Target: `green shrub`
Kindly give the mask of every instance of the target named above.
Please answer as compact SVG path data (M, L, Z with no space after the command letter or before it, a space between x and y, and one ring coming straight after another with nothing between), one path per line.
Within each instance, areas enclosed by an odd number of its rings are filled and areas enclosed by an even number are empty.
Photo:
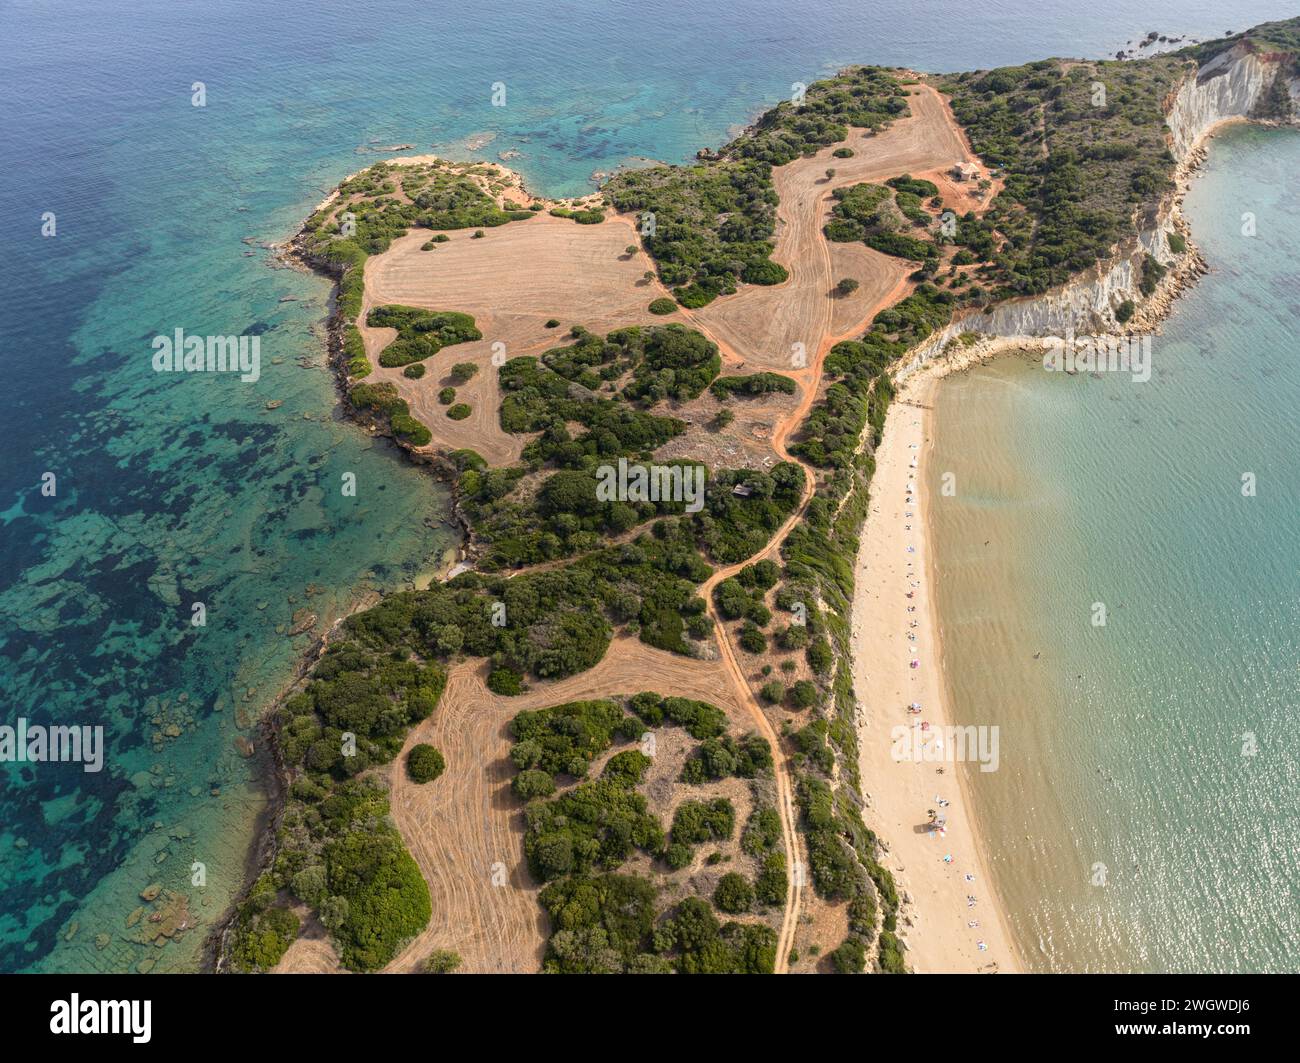
M733 394L749 396L778 392L792 395L796 390L796 384L792 379L781 374L769 372L760 372L742 376L729 376L716 378L710 386L711 393L720 401L724 401Z
M545 771L534 769L528 769L518 773L512 781L512 788L515 794L523 800L528 801L538 797L547 797L555 792L556 786L553 776Z
M746 878L739 873L731 872L722 876L715 889L713 896L714 905L721 911L731 914L741 914L750 910L754 902L754 890Z
M349 376L359 379L370 374L373 368L370 364L365 352L364 342L360 333L354 324L349 323L344 327L343 336L343 350Z
M456 392L454 387L447 386L439 390L437 398L439 403L443 405L451 405L455 400Z
M664 850L665 835L657 819L648 812L645 798L629 785L626 779L617 775L583 783L552 798L530 802L525 809L525 853L533 876L544 883L568 875L586 876L597 870L614 870L623 864L636 849L657 856Z
M414 782L422 784L436 780L445 771L445 761L440 751L430 745L422 743L413 746L407 758L407 773Z
M299 933L300 921L295 913L284 907L272 907L259 913L244 912L237 923L233 937L232 958L237 971L264 971L275 967Z
M833 655L829 643L823 637L810 643L806 651L806 656L809 664L815 674L824 675L828 673L833 662Z
M552 928L542 969L547 973L599 974L604 973L661 973L672 968L664 958L653 954L653 933L656 917L654 884L638 875L604 874L588 877L572 877L550 883L540 891L539 900Z
M553 775L561 773L583 778L593 758L608 749L616 738L626 741L640 733L641 725L612 700L581 700L518 713L510 722L510 733L515 742L510 751L511 762L521 771L537 769Z
M758 903L769 906L780 906L785 904L788 888L785 853L778 849L762 856L760 869L755 882L755 898Z
M732 804L727 798L717 798L706 802L687 800L678 805L674 813L671 830L671 840L678 844L692 845L711 840L723 841L729 839L734 831L735 816Z
M830 960L834 971L839 974L861 974L866 964L866 952L862 942L854 938L849 938L830 954Z
M509 668L497 668L490 672L487 681L488 689L494 693L505 696L516 696L523 693L523 676Z
M408 378L413 379L421 379L426 373L426 366L422 363L414 363L406 366L403 370L403 375Z
M349 399L357 409L370 410L391 417L395 414L410 412L407 403L399 397L396 385L390 382L385 381L373 384L356 384L349 391Z
M906 965L901 944L893 932L884 929L879 936L879 949L877 960L880 970L885 973L900 974L906 973Z
M751 778L770 771L773 763L770 746L761 736L751 733L738 740L728 735L706 738L684 764L681 779L690 784L699 784L732 776Z
M469 405L462 403L458 403L451 406L447 411L447 416L454 420L462 420L470 416L472 410Z
M798 680L792 686L790 692L790 704L797 709L803 709L811 707L817 703L818 699L817 686L809 680Z
M776 934L771 928L760 924L746 924L730 922L720 926L707 902L697 897L688 897L679 904L671 917L656 931L655 940L663 949L674 948L678 950L678 969L685 974L713 974L772 973L775 964Z
M396 830L390 825L379 828L367 825L330 839L325 845L331 897L341 897L345 902L333 932L343 964L353 970L369 971L381 969L395 956L401 945L424 929L432 913L427 885Z
M422 968L424 973L435 974L450 974L457 970L462 964L462 959L457 952L449 950L435 950L426 959Z
M399 413L392 416L390 422L395 435L399 438L417 447L426 445L432 440L432 434L426 426L416 419L406 414Z
M676 304L671 298L661 297L652 301L649 305L649 311L654 314L659 315L666 315L675 312L677 308Z
M739 638L739 643L742 649L752 654L763 653L767 647L767 641L762 631L751 622L747 622L742 629Z
M1144 296L1149 297L1154 293L1159 282L1168 270L1163 266L1152 256L1147 254L1143 256L1139 289Z
M554 216L572 220L579 224L597 224L603 221L605 217L603 209L573 209L556 207L551 209L549 213Z

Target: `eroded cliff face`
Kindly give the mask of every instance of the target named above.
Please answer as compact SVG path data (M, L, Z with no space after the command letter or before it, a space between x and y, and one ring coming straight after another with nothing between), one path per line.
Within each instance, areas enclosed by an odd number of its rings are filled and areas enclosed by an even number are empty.
M918 346L899 378L943 352L948 343L965 333L1010 345L1032 345L1046 337L1063 337L1068 331L1078 335L1113 333L1119 331L1146 331L1154 325L1200 264L1192 249L1180 255L1171 252L1168 235L1178 231L1173 211L1165 212L1153 227L1139 234L1129 251L1111 260L1104 268L1092 270L1063 286L1038 297L1011 300L995 305L990 313L969 310L957 314L948 325ZM1139 291L1143 258L1148 254L1170 270L1149 299ZM1115 319L1115 310L1127 300L1139 307L1133 317L1123 325Z
M1215 57L1186 79L1176 92L1166 120L1171 133L1171 150L1179 161L1186 159L1200 137L1217 123L1229 119L1254 117L1282 68L1277 58L1258 54L1248 47L1239 44ZM1296 94L1296 86L1290 83L1288 90L1294 100Z
M963 311L944 329L917 346L900 377L939 354L953 340L965 333L1008 344L1029 343L1071 331L1077 335L1146 331L1155 326L1179 292L1203 266L1193 247L1179 255L1170 250L1168 236L1175 231L1187 235L1176 209L1176 193L1161 207L1155 224L1140 233L1107 262L1055 290L1036 297L1010 300L994 306L991 312ZM1240 44L1220 54L1184 79L1172 95L1166 119L1170 134L1170 149L1181 168L1192 164L1200 139L1221 121L1255 118L1286 67L1281 56L1260 55L1248 46ZM1169 270L1150 298L1140 293L1141 263L1147 253ZM1288 78L1284 83L1291 102L1291 116L1300 114L1300 79ZM1130 300L1138 307L1132 318L1122 325L1114 318L1117 307Z

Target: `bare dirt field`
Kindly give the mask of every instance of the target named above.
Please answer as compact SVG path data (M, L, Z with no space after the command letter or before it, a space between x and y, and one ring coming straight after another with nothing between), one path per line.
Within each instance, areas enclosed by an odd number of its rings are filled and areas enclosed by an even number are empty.
M417 229L366 262L366 299L359 324L374 371L371 379L394 381L416 417L430 427L434 451L471 447L494 466L516 461L528 437L506 434L498 424L499 389L492 356L536 355L564 341L568 328L575 323L601 333L626 325L681 321L679 313L658 318L646 309L651 301L668 293L656 282L643 279L654 264L642 250L628 256L626 248L639 242L629 219L613 216L598 225L583 225L542 212L534 218L487 229L477 240L469 230L452 231L436 250L421 251L431 233ZM473 314L483 340L446 347L426 363L429 372L419 381L404 378L401 370L378 367L378 353L396 335L393 329L370 329L363 324L371 306L396 304ZM462 421L450 420L436 398L452 363L473 361L480 369L469 383L457 388L456 401L470 404L473 413ZM561 323L557 329L544 327L551 318Z
M688 319L717 342L743 354L755 369L787 370L803 368L792 360L800 344L808 365L824 338L862 330L879 307L877 302L915 268L903 260L882 255L860 245L835 259L822 233L834 189L864 182L877 182L906 173L916 176L948 170L957 162L975 161L941 94L926 84L910 86L909 114L875 136L862 129L852 129L845 143L856 155L844 160L831 155L838 144L774 170L774 183L780 199L774 259L789 270L789 279L776 286L751 286L700 309L687 312ZM829 293L841 276L855 276L863 287L843 305ZM839 273L836 266L852 264L855 270ZM827 179L826 169L835 169L834 178ZM861 313L855 322L851 316L854 309Z

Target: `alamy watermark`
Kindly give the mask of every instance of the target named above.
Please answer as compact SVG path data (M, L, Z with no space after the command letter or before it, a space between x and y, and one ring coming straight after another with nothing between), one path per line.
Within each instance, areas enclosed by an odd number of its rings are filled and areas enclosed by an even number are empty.
M182 328L176 328L172 336L157 335L150 344L155 352L151 363L156 372L239 372L241 381L249 383L256 382L260 377L260 335L221 336L187 336Z
M1072 330L1067 330L1065 337L1049 337L1045 339L1046 349L1043 359L1043 367L1048 371L1061 371L1069 373L1129 372L1134 382L1148 382L1151 377L1151 336L1092 336L1076 339Z
M697 514L704 506L705 476L703 466L688 466L629 464L626 458L620 458L617 465L601 465L596 471L598 483L596 491L597 501L659 502L664 501L685 502L685 512Z
M82 763L84 773L96 773L102 770L104 746L102 725L47 726L29 723L26 717L18 717L17 726L0 725L0 762L13 763Z
M981 773L997 771L1000 761L1000 735L998 726L949 726L930 728L900 725L891 728L891 757L895 762L942 763L972 762L979 764Z
M72 993L69 999L55 999L50 1006L51 1016L49 1027L51 1033L82 1035L93 1034L130 1035L133 1042L139 1044L148 1043L151 1038L151 1000L112 1000L82 999L78 993Z

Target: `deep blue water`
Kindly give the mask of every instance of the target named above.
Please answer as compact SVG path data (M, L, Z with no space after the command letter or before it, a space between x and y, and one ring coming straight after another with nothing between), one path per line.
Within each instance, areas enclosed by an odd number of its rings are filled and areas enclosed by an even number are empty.
M513 163L541 193L572 194L631 156L684 159L804 82L856 61L958 70L1063 54L1107 55L1151 29L1208 36L1290 13L1285 3L1067 3L735 0L729 3L429 3L87 2L0 4L0 91L6 131L0 143L0 198L7 216L0 268L0 349L9 399L0 427L0 722L102 723L110 741L105 771L88 775L73 765L0 765L0 969L186 969L198 963L200 940L240 884L261 798L254 782L266 763L243 759L233 744L288 677L309 636L288 637L296 610L308 608L326 622L347 609L358 592L407 584L450 543L444 493L337 417L332 381L319 363L328 288L320 279L278 268L260 244L282 240L335 181L375 159L363 145L405 143L462 158L469 135L496 134L478 154L519 151ZM198 335L261 331L263 371L259 382L152 373L150 339L179 327ZM125 921L151 881L187 894L200 926L166 949L139 942ZM356 473L357 498L338 492L341 473ZM507 84L507 107L490 107L492 83ZM207 627L190 626L193 602L208 607ZM205 83L206 107L191 106L192 83ZM206 865L207 885L192 885L193 863ZM54 213L56 236L41 236L45 213ZM40 493L46 472L55 474L55 496Z

